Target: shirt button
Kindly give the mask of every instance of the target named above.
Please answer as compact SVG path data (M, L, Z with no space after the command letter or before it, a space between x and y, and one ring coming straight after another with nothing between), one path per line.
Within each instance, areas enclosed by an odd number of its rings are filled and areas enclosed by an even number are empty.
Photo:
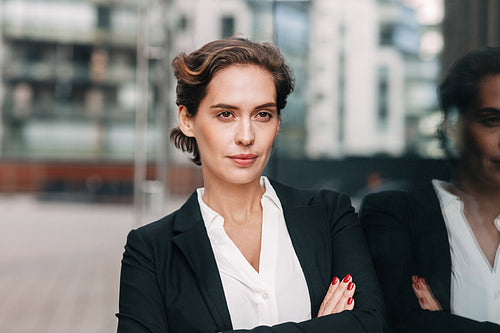
M270 298L269 297L268 293L263 293L262 295L262 299L265 301L266 301Z

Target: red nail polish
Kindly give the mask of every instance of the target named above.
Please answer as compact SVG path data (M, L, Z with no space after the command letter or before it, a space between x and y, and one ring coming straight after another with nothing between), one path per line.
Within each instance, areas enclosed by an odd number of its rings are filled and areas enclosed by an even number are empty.
M343 282L345 283L349 282L349 281L351 278L352 277L348 274L344 277Z
M422 304L426 304L426 301L424 297L422 297L419 299Z
M350 296L347 302L348 305L351 305L353 302L353 298L351 297Z
M419 290L420 288L420 284L418 283L413 284L415 285L415 288Z
M348 290L352 290L354 286L354 283L352 282L350 282L347 287Z
M336 277L335 276L331 283L332 285L336 285L338 283L339 279Z

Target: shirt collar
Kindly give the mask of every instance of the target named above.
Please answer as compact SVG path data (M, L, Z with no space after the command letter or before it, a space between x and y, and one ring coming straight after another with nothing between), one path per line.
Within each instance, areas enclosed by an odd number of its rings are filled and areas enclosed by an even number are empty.
M215 211L206 204L203 200L204 192L205 188L198 188L197 191L197 197L200 208L201 213L205 226L207 230L210 230L213 225L214 225L216 220L219 220L223 225L223 218Z
M451 193L445 188L446 182L434 179L432 183L436 192L442 203L443 208L459 203L461 204L462 202L459 197ZM495 218L494 223L495 227L500 231L500 215Z
M265 199L269 199L281 212L283 212L282 208L281 203L276 193L269 180L266 176L262 176L260 180L260 184L265 188L265 192L262 197L261 202Z
M440 199L442 207L445 208L451 205L461 204L461 201L459 197L449 192L445 187L448 183L440 180L434 179L433 178L432 183L432 184L436 193Z
M203 187L197 189L197 197L200 208L201 213L206 229L209 230L214 224L214 222L218 221L223 224L224 220L221 216L204 202L203 199L205 188ZM280 201L276 193L269 180L266 176L261 176L260 181L260 185L264 187L265 191L261 198L261 202L267 199L271 201L281 212L283 211L281 205Z

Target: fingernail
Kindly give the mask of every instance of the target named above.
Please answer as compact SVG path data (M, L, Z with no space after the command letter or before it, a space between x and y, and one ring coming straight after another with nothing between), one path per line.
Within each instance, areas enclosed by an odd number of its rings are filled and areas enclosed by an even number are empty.
M354 286L354 283L352 282L350 282L347 287L348 290L352 290Z
M422 304L425 304L426 302L424 297L422 297L419 299Z
M334 277L331 284L334 285L336 285L338 283L339 279L336 277Z
M353 298L351 297L350 296L347 302L348 305L351 305L353 302Z
M348 274L344 277L343 282L345 283L349 282L349 281L351 278L352 277Z
M414 284L416 289L420 289L420 285L418 282Z

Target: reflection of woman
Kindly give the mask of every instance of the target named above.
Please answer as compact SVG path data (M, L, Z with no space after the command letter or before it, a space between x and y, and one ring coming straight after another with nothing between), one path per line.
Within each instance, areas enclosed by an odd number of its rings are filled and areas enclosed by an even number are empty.
M236 329L253 329L257 332L379 332L384 328L383 303L362 230L347 197L330 191L314 192L296 190L261 177L280 125L280 113L293 86L290 72L278 50L269 44L261 44L242 39L226 39L211 42L190 54L180 54L173 62L177 80L177 103L179 107L179 126L170 133L176 146L193 154L193 161L202 166L205 188L198 189L179 210L159 221L130 232L122 262L118 332L215 332Z
M416 193L384 192L367 196L362 207L361 217L394 329L399 332L500 332L500 118L500 48L485 48L470 52L457 62L440 85L438 91L442 108L446 114L441 129L444 147L450 159L454 175L450 183L434 180L428 189Z

